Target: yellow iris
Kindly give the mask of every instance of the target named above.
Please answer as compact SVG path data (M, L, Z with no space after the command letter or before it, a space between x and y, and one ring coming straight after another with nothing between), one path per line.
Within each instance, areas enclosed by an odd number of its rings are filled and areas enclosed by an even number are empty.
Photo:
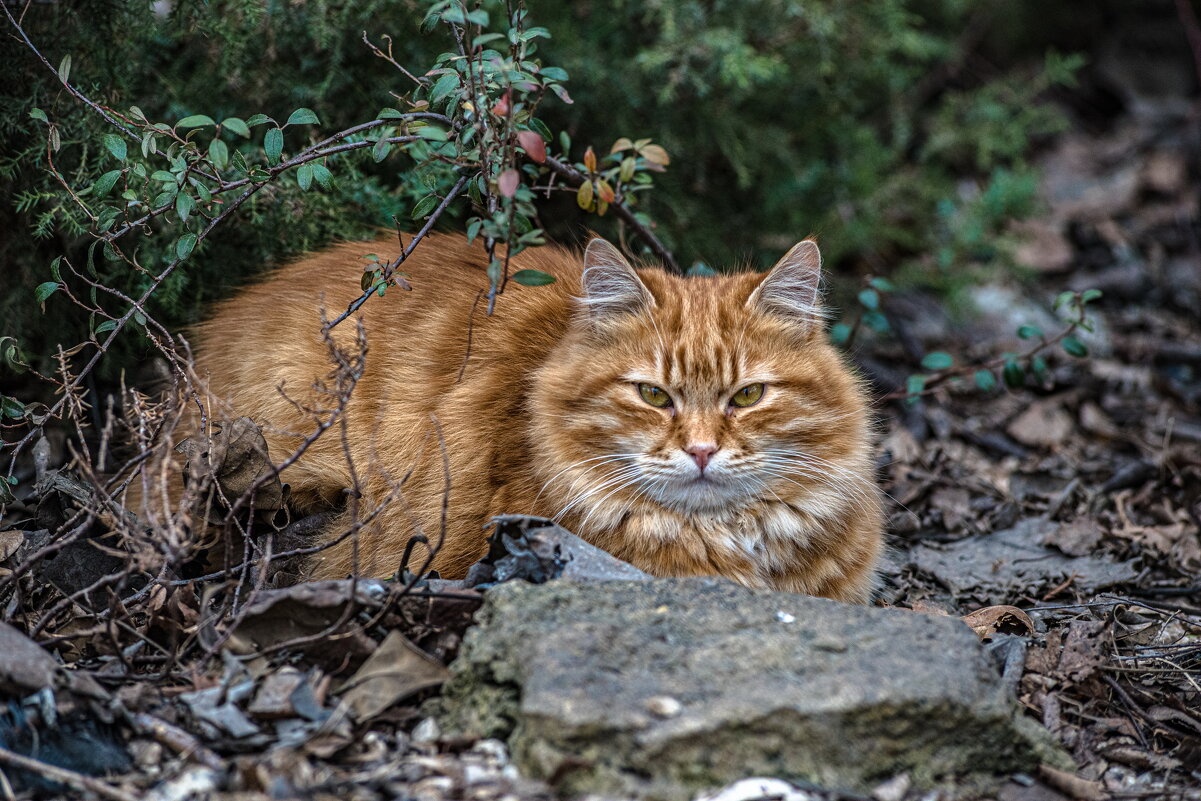
M665 408L672 406L672 400L666 391L654 385L639 383L637 386L641 398L648 404L657 408Z
M731 404L736 407L744 408L752 406L758 402L762 397L764 390L764 383L756 383L744 387L736 392L731 400Z

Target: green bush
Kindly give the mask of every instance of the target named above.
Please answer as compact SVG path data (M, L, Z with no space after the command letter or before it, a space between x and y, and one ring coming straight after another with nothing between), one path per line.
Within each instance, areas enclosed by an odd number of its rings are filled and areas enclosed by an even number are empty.
M538 111L550 128L569 132L573 160L590 144L603 156L620 135L655 138L674 158L642 205L682 263L734 264L751 252L765 265L801 236L816 232L831 264L906 265L910 280L946 285L971 274L965 267L997 260L997 234L1011 217L1032 209L1034 176L1025 160L1031 142L1061 124L1056 114L1037 101L1049 84L1069 80L1074 62L1051 56L1042 70L1023 66L983 82L945 71L965 58L963 32L978 11L968 0L891 0L851 4L830 0L686 0L583 2L529 1L532 23L550 29L540 56L570 73L571 104L548 99ZM23 22L52 65L71 55L73 78L87 94L117 111L137 105L149 119L175 121L199 113L218 120L264 112L281 119L298 107L314 109L324 134L370 118L413 87L363 44L363 31L380 46L389 34L396 62L421 72L450 47L445 34L419 31L428 4L413 2L176 2L154 7L122 0L89 0L80 4L34 4ZM43 108L63 146L54 157L58 170L77 191L119 165L104 143L108 124L69 95L28 50L10 45L0 56L10 93L0 98L0 194L9 199L0 223L10 234L0 247L8 290L0 300L1 333L17 336L28 354L48 356L54 342L82 340L89 322L71 303L51 295L43 318L31 288L53 280L51 261L62 254L81 269L88 263L87 219L47 170L47 125L29 114ZM193 321L207 304L270 263L336 238L359 238L380 227L416 227L411 216L432 192L448 188L451 175L433 163L363 156L341 159L330 191L305 191L294 181L281 181L259 194L153 296L152 311L167 326ZM572 242L586 226L612 234L613 218L588 215L568 198L541 203L537 220L554 237ZM130 293L145 287L149 277L93 252L97 280ZM171 236L139 239L138 262L158 264L177 244ZM231 154L258 146L234 133L222 136ZM466 225L469 210L455 206L452 225ZM126 357L145 347L138 339L125 337Z

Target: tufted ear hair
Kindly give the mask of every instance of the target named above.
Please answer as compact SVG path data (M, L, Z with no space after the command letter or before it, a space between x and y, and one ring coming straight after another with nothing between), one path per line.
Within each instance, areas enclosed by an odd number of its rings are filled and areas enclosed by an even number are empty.
M814 241L807 239L796 244L777 262L748 298L747 306L801 324L807 331L824 316L820 300L821 256L817 245Z
M651 309L656 305L653 296L638 277L633 268L617 248L602 238L593 238L588 244L585 252L582 282L584 295L582 301L594 321L601 321L618 315L634 313Z

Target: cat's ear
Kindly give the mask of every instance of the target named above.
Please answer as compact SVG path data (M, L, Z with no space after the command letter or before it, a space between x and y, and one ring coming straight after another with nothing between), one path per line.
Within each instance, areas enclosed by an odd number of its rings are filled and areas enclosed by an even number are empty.
M588 243L584 257L584 269L582 277L583 293L582 300L593 320L601 320L617 315L643 312L655 306L654 298L639 278L633 268L617 248L602 238L594 238Z
M776 264L751 294L747 302L748 307L779 316L802 325L807 330L821 319L823 312L820 301L821 256L816 242L805 239L793 246Z

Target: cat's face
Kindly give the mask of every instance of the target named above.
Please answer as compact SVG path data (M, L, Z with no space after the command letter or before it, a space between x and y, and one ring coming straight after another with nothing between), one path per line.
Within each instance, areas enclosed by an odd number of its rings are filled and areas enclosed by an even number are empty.
M865 455L866 415L857 383L825 340L817 305L820 258L813 242L799 244L768 274L682 279L657 271L634 272L611 246L595 239L586 258L581 311L565 344L539 376L533 396L542 437L546 437L553 476L542 489L554 499L555 513L584 529L644 503L687 515L713 514L774 500L820 510L844 504L847 498L865 492L862 464Z

